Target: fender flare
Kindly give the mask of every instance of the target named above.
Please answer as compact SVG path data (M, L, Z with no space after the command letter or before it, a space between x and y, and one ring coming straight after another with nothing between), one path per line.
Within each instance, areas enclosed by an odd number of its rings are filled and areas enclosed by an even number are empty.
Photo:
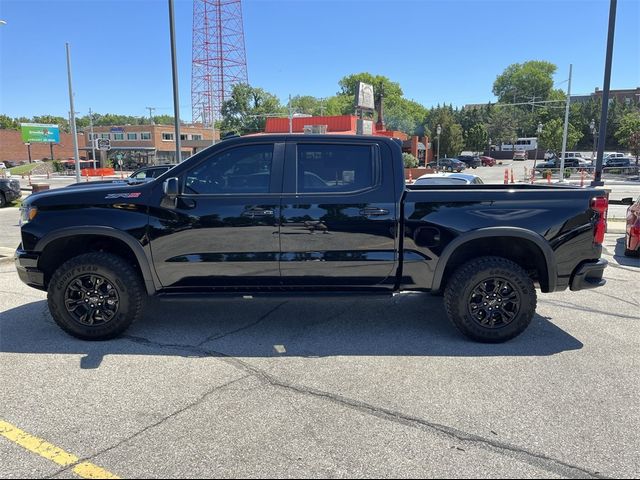
M67 237L75 237L81 235L95 235L114 238L123 242L132 250L139 264L147 292L150 296L154 294L162 287L151 266L151 262L148 254L140 243L130 235L120 230L111 227L103 226L84 226L80 227L67 227L56 230L46 235L38 241L35 247L35 251L39 252L43 252L49 243Z
M533 231L517 227L488 227L472 231L455 238L444 250L438 261L434 274L431 291L439 291L441 286L447 264L452 256L458 248L471 241L482 238L497 237L511 237L525 239L535 244L541 251L545 259L548 281L548 291L552 293L555 289L557 280L557 267L555 257L555 253L546 239Z

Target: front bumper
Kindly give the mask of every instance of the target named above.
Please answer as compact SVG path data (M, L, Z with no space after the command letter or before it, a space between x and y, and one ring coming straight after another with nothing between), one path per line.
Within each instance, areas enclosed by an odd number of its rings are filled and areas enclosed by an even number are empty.
M37 268L39 256L38 254L26 252L19 247L14 254L14 259L18 275L22 282L32 287L39 289L44 290L44 273Z
M603 259L599 259L596 261L591 261L580 264L576 269L571 277L570 290L573 291L595 288L602 286L606 283L606 280L602 278L604 270L609 263Z
M18 199L21 198L21 192L10 189L3 192L8 203L9 202L13 202Z

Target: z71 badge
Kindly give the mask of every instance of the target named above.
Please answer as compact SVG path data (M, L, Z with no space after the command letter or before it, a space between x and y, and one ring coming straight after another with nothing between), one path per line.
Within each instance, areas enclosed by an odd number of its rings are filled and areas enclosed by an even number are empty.
M105 198L106 199L130 198L136 198L140 197L142 193L140 192L136 192L132 193L119 193L107 194Z

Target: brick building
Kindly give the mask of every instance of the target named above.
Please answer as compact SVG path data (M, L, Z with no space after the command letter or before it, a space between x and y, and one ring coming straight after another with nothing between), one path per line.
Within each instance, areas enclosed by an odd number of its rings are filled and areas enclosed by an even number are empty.
M291 121L291 132L301 134L307 132L316 133L319 126L322 132L329 134L335 134L356 135L358 118L354 115L335 116L293 117ZM386 129L383 122L379 121L372 126L372 135L384 136L401 140L403 152L410 153L418 158L420 165L425 165L425 161L430 161L433 157L432 153L429 148L429 141L428 137L409 136L403 132ZM272 117L266 119L264 133L289 133L289 117Z
M14 161L19 162L28 160L28 150L22 138L20 130L4 129L0 129L0 161ZM74 157L74 152L72 134L60 132L60 143L53 143L53 154L55 159L60 159L65 160ZM32 160L36 160L49 159L51 154L49 143L31 142L31 154ZM79 133L77 137L79 146L85 145L85 139L83 134Z
M170 163L176 163L175 154L176 143L174 138L175 132L173 125L125 125L121 126L104 126L94 127L93 132L94 138L110 139L111 150L102 155L107 159L114 160L122 159L126 164L147 165ZM200 126L190 126L182 125L180 129L181 133L181 148L182 158L185 159L212 144L213 133L211 129ZM89 130L85 129L85 138L81 150L88 159L92 157L91 136ZM220 140L219 132L215 131L216 141ZM100 158L103 163L104 158Z

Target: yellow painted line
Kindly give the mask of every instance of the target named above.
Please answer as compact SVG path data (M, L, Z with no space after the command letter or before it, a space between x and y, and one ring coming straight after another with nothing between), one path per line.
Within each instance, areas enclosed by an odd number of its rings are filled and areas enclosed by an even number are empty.
M80 462L79 458L48 442L40 438L34 436L18 428L7 422L0 420L0 435L25 449L57 464L64 467L68 467L73 466L73 472L83 478L91 478L118 479L119 477L89 462Z

